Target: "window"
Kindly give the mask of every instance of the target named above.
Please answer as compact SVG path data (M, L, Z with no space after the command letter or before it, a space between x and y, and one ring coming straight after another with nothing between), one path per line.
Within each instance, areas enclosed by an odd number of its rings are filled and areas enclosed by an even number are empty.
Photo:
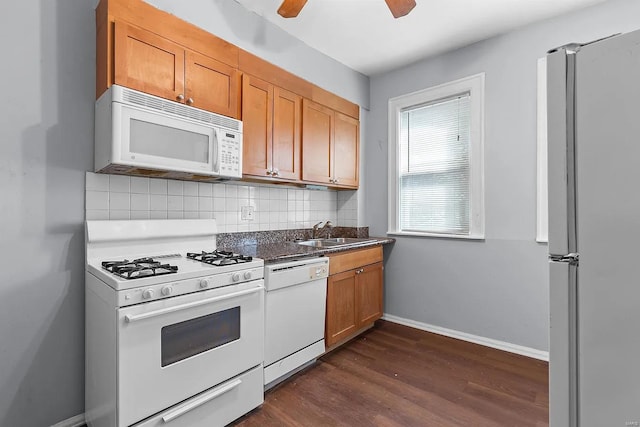
M391 99L389 105L389 234L401 234L478 239L484 238L483 174L483 96L484 74L474 76L406 95Z

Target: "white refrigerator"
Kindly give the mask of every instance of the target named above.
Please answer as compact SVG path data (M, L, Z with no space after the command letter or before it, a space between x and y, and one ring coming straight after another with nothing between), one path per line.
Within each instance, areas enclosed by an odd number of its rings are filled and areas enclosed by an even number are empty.
M640 30L581 45L573 44L551 51L547 58L550 302L550 427L611 427L640 426Z

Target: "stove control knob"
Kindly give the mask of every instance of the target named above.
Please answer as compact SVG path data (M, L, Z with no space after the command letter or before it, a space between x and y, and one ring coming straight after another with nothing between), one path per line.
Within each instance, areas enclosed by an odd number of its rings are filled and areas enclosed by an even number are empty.
M238 273L234 273L232 276L232 281L234 282L238 282L240 279L240 275Z
M169 285L162 288L161 292L163 296L168 296L172 294L173 290L172 286Z
M244 279L246 280L250 280L252 276L252 275L251 271L248 271L244 273Z
M210 283L208 279L202 279L200 282L200 286L201 288L205 288L209 287Z
M147 289L142 292L142 298L145 299L151 299L154 295L154 290L152 289Z

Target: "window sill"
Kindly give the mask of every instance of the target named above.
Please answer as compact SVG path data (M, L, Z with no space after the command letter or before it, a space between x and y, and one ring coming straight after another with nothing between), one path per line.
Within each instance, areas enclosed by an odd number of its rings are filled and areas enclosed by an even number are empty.
M419 237L436 238L456 239L465 240L471 240L480 241L485 239L484 235L466 235L446 234L419 232L390 231L388 231L386 235L399 236Z

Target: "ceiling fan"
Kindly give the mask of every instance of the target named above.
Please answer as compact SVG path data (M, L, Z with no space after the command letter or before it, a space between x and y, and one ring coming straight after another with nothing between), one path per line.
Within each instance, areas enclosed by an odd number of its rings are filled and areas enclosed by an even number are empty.
M416 6L415 0L385 0L385 1L395 19L406 15ZM308 0L284 0L278 10L278 14L285 18L296 18Z

